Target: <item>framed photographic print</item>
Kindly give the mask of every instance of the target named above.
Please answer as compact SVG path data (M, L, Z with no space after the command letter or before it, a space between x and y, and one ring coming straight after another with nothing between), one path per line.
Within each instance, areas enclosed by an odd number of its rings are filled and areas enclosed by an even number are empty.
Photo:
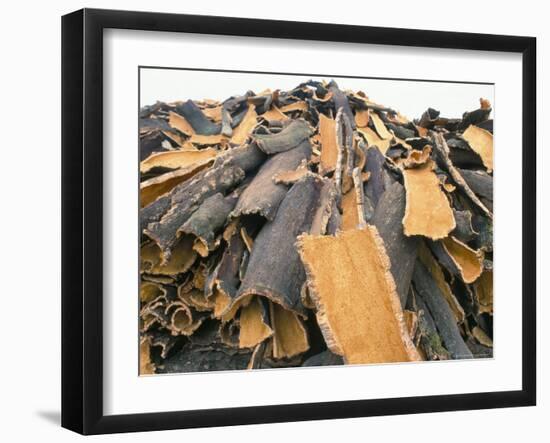
M536 317L535 38L231 18L85 9L62 17L63 188L62 426L84 434L91 434L535 405L536 399Z

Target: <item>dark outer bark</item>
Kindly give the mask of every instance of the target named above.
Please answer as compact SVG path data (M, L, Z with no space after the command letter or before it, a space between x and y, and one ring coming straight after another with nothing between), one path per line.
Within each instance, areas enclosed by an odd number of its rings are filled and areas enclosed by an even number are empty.
M468 126L472 125L476 125L488 119L489 116L492 109L491 108L487 109L477 109L473 111L469 112L465 112L463 115L462 121L458 129L463 130L467 129Z
M305 280L305 272L296 248L295 243L298 235L309 232L311 224L316 212L323 182L320 178L309 175L293 185L281 204L274 221L266 223L255 239L254 247L251 253L246 274L239 290L238 297L244 296L248 294L255 294L267 297L280 304L285 308L304 315L305 311L300 298L301 287Z
M376 208L377 204L385 189L385 181L384 176L386 173L384 168L385 158L378 148L374 147L369 147L366 151L366 162L365 171L370 172L370 176L364 187L365 194Z
M197 134L206 135L215 135L220 133L221 128L221 124L216 124L211 121L204 115L199 107L191 100L187 100L186 102L176 107L176 112L184 116L185 118Z
M298 119L293 121L280 132L276 134L262 135L255 135L254 138L259 148L267 154L273 154L286 151L295 147L310 137L311 131L309 124L304 120Z
M462 169L458 169L460 173L468 185L472 190L476 194L480 197L482 197L492 202L493 200L493 177L486 173L482 171L474 171Z
M472 240L477 236L477 232L475 232L472 226L472 216L471 212L466 210L464 211L453 210L456 226L454 230L452 231L452 235L464 243L467 243Z
M482 345L478 343L471 339L469 339L466 343L468 347L472 353L475 359L476 358L492 358L493 356L493 349Z
M287 188L284 184L276 184L273 178L277 173L296 169L303 160L309 160L311 153L311 149L309 140L305 140L297 147L270 157L262 166L247 188L243 191L235 208L231 214L231 217L237 217L243 214L257 214L262 216L269 220L273 220L280 204L287 192Z
M398 125L389 122L385 124L392 132L393 130L394 135L404 140L408 138L411 138L416 137L416 133L414 130Z
M413 277L414 284L418 294L426 304L431 313L444 344L453 359L462 359L473 358L473 355L466 345L461 335L452 311L436 283L427 269L418 260L414 268Z
M453 164L449 156L449 148L444 138L441 134L437 133L435 135L432 133L434 145L434 151L437 163L439 167L448 172L459 190L483 213L492 219L493 215L491 211L487 208L477 196L460 173L460 171Z
M229 243L222 256L220 262L208 278L205 287L205 294L208 298L212 293L215 283L226 294L232 299L235 298L240 281L240 277L239 273L243 255L246 251L246 247L238 228L229 240Z
M477 126L490 132L493 133L493 121L491 118L490 120L486 120L482 122L477 124Z
M329 84L329 91L332 92L333 96L332 98L336 113L341 107L348 118L352 129L356 129L356 125L353 113L350 106L348 99L345 93L340 90L336 82L332 81Z
M421 335L420 342L421 346L429 360L444 360L449 358L449 354L443 345L432 316L428 308L422 299L417 296L415 300L417 306L418 320L418 325Z
M194 346L189 343L179 352L164 361L163 366L157 369L157 373L182 373L227 370L242 370L246 368L251 356L251 351L243 351L221 346L213 347Z
M475 240L475 245L476 249L484 248L487 251L492 251L493 247L493 226L491 221L486 217L482 215L475 214L472 219L472 225L479 234Z
M440 111L438 111L432 108L428 108L422 115L418 123L419 126L430 129L431 128L433 128L435 122L438 118L440 114Z
M229 164L225 167L221 167L211 170L204 176L202 180L194 181L185 189L181 190L172 196L172 205L166 214L157 222L150 223L147 227L144 232L147 236L156 242L163 254L164 261L169 258L171 251L177 240L177 231L187 220L202 203L205 199L219 192L224 193L242 181L245 176L245 172L240 168Z
M426 240L429 247L432 252L436 257L438 262L444 267L453 275L457 276L461 278L461 274L459 269L456 264L446 250L442 242L440 241L436 241Z
M344 363L342 357L333 353L329 350L326 350L307 359L301 366L307 367L322 366L330 366L343 365Z
M162 132L158 131L154 131L140 138L139 147L140 145L140 161L145 159L155 152L161 152L166 151L161 144L166 138Z
M141 209L139 213L140 229L140 236L144 230L150 223L154 222L158 222L171 206L171 199L169 195L166 195L159 198L147 206Z
M472 150L466 141L458 138L450 138L446 141L449 148L449 157L454 165L461 168L484 168L482 159L476 152Z
M228 215L233 209L239 197L233 193L225 197L221 193L217 193L206 199L200 206L179 229L178 232L192 234L201 239L210 247L215 240L217 232L225 225Z
M222 134L227 137L231 137L231 136L233 132L231 124L232 124L232 120L230 112L224 107L222 109L221 115L222 113L221 132Z
M412 277L413 268L416 260L419 243L419 237L408 237L403 234L402 222L405 212L405 205L406 201L404 187L395 181L382 195L379 201L372 219L371 224L375 225L384 242L384 245L391 264L391 272L393 276L402 306L404 307L407 297Z

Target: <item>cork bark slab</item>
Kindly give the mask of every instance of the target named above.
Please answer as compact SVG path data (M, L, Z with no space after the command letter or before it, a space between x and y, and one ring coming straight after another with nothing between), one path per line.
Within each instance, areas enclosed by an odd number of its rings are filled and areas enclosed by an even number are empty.
M463 138L467 141L470 146L481 158L488 172L493 171L493 134L486 130L473 125L470 125L462 135Z
M345 363L356 364L415 361L421 359L407 333L400 303L390 271L390 264L381 240L375 228L368 225L364 230L352 230L343 232L334 237L318 237L306 235L300 237L299 249L308 278L308 287L312 298L317 306L317 319L329 348L333 352L344 357Z
M338 150L336 142L336 124L334 119L325 116L321 113L319 121L319 130L321 145L321 154L320 158L321 166L321 173L324 174L334 171L336 164L338 154Z
M404 232L406 236L421 235L433 239L440 239L446 237L456 226L452 209L447 198L441 189L439 180L434 171L434 161L428 160L425 164L413 169L405 169L403 173L406 192L406 209L403 221Z

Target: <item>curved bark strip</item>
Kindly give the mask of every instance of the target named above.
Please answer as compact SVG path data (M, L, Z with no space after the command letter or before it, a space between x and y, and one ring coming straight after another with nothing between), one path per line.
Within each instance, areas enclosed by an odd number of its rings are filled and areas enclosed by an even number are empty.
M156 177L144 181L140 183L140 203L142 208L148 206L160 197L166 194L176 187L179 184L188 180L196 174L207 167L212 164L213 159L208 159L176 170L171 172L168 172Z
M379 236L375 227L367 225L366 229L345 231L333 237L303 235L299 239L298 247L307 275L308 288L317 308L317 320L329 349L333 352L344 357L345 363L354 364L393 362L402 362L420 360L419 355L407 332L400 302L390 270L390 263L384 249L383 242ZM339 270L338 274L334 274L335 269Z
M445 348L436 327L435 322L428 308L421 297L415 296L415 303L417 308L418 322L418 328L421 348L424 352L427 360L448 360L450 356L449 352Z
M270 303L270 314L274 332L273 339L273 346L272 353L274 359L291 358L305 352L309 349L309 343L307 331L300 318L296 313L285 309L280 305L276 303Z
M387 152L389 148L391 143L391 139L383 139L372 129L368 127L363 128L358 128L357 131L362 134L365 139L367 143L368 147L377 147L383 155Z
M214 123L206 117L198 106L191 100L187 100L186 102L176 107L176 111L185 118L193 130L196 134L209 136L210 135L219 135L221 130L221 125Z
M208 314L195 311L185 304L183 303L177 302L167 308L171 311L170 324L170 330L175 335L179 335L190 336L198 329L208 316Z
M289 191L281 204L274 220L266 223L257 236L249 260L247 270L236 298L231 309L235 312L238 307L252 296L259 296L267 298L288 310L293 311L299 315L305 316L305 310L301 302L300 293L302 285L305 280L305 275L295 244L297 236L309 231L317 210L319 199L324 182L320 177L310 175L295 184Z
M426 304L434 320L445 347L450 352L452 359L470 359L474 357L466 345L457 326L454 315L445 298L431 275L421 262L417 262L413 274L413 279L415 287L419 296Z
M262 216L269 220L273 220L280 204L287 192L287 187L281 184L277 184L273 178L277 173L296 169L303 160L309 160L311 153L311 148L309 140L305 140L297 147L270 157L262 166L256 175L241 195L235 208L229 216L233 218L243 215L257 214Z
M458 274L465 283L472 283L480 276L483 271L483 262L484 256L483 251L475 251L465 244L452 237L449 237L442 240L443 246L451 259L452 259L458 270Z
M177 233L178 230L202 203L205 199L217 193L222 193L237 185L244 179L245 173L241 168L229 164L225 167L221 167L209 170L209 173L205 174L202 180L194 181L176 193L172 197L172 205L165 215L157 222L150 223L144 231L144 234L156 242L161 250L163 261L169 260L174 243L178 240Z
M312 131L308 123L302 119L297 119L288 124L281 132L274 134L261 135L261 134L254 135L254 139L258 147L267 154L270 155L286 151L296 147L309 138L312 132Z
M174 276L188 271L195 261L197 254L192 248L193 244L193 238L186 236L181 238L176 242L169 260L163 261L161 251L155 243L150 242L143 246L140 251L141 265L141 272L156 275L163 275Z
M143 174L154 168L159 167L174 169L189 167L212 160L217 154L217 150L210 148L200 150L170 151L153 154L140 163L140 172Z
M348 119L353 130L356 128L356 125L354 116L350 106L349 101L345 93L340 90L336 82L333 80L329 83L328 88L329 92L331 92L335 110L342 108Z
M405 191L402 185L397 182L395 182L383 193L377 205L373 216L371 222L377 229L384 243L387 254L391 264L391 271L396 285L396 289L400 299L401 304L404 308L407 297L412 277L413 270L417 255L417 251L419 246L419 238L405 236L402 227L402 221L405 211Z
M262 114L261 113L261 117L269 121L284 121L289 119L289 117L284 114L277 106L273 105L272 105L270 109Z
M457 168L453 164L449 156L449 149L445 140L442 134L436 133L433 138L435 145L435 150L440 166L446 170L449 173L456 184L464 193L476 207L492 220L493 216L492 212L484 205L464 179Z
M463 243L467 243L475 238L480 234L475 231L472 225L472 216L471 212L466 210L464 211L453 210L454 216L456 223L456 228L452 231L452 235Z
M493 166L493 136L490 132L473 125L470 125L462 135L463 139L467 141L469 145L481 158L485 167L489 173L492 172Z
M140 303L147 303L159 297L166 295L166 291L163 286L157 283L145 281L140 282Z
M251 134L253 130L257 123L257 114L255 108L255 106L251 104L246 111L242 120L233 130L233 133L231 139L231 143L238 145L242 145L247 139Z
M386 181L384 177L387 173L384 168L385 158L379 149L375 147L369 147L366 151L366 162L365 171L369 173L369 178L364 187L364 191L366 196L372 203L375 208L378 202L385 190L385 185Z
M418 254L420 262L425 266L427 270L432 276L435 282L448 303L453 312L457 323L463 323L465 319L465 313L463 309L446 280L443 272L439 264L434 258L432 254L425 244L422 243L419 249L419 254Z
M251 348L255 347L262 342L273 335L273 331L269 324L269 313L265 308L261 300L257 298L253 300L246 306L241 309L239 320L240 322L239 347L244 348Z
M447 198L441 189L438 177L434 171L435 162L428 160L425 164L413 169L405 169L403 173L406 192L406 209L403 221L404 232L406 236L421 235L433 239L440 239L446 237L456 226L452 209Z
M211 251L216 247L216 235L225 224L229 214L233 209L237 201L238 197L235 192L225 197L221 193L217 193L212 196L207 198L200 206L178 230L177 235L187 234L195 236L197 240L201 243L206 252Z

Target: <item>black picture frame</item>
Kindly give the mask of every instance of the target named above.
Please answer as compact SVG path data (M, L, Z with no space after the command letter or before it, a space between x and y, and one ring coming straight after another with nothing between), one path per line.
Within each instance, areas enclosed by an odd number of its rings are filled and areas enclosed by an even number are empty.
M536 38L525 37L370 27L141 12L83 9L64 16L62 20L62 426L83 434L94 434L339 418L526 406L536 405ZM103 196L103 30L108 28L326 41L509 52L522 54L523 75L522 124L523 261L522 266L522 390L512 391L313 403L117 415L103 415L103 340L102 336Z

